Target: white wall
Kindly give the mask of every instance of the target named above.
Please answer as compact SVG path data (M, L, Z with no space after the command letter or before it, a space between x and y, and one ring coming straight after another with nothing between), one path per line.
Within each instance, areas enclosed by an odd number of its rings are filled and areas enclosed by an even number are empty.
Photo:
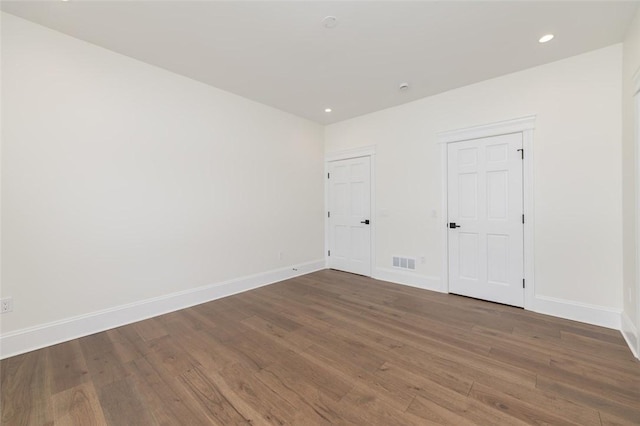
M418 265L417 274L427 280L437 281L442 277L440 219L431 217L432 209L440 212L441 198L440 150L436 142L438 132L485 124L528 115L537 115L534 138L535 208L535 289L537 297L560 303L560 315L565 301L567 310L584 308L588 312L602 310L609 319L602 321L594 317L593 321L616 327L622 306L621 135L621 73L622 45L614 46L476 84L325 127L325 145L327 153L371 144L376 146L377 168L377 269L391 267L391 257L395 254L426 256L426 263ZM385 209L388 217L379 215Z
M634 132L634 113L633 96L634 90L633 77L636 71L640 70L640 9L628 29L623 46L622 108L622 145L623 199L624 277L623 298L624 304L623 327L626 331L632 347L636 348L637 355L640 356L639 336L640 322L640 287L636 274L636 262L637 234L636 223L637 219L636 198L637 185L636 180L636 154Z
M6 335L19 330L198 287L323 259L323 134L321 126L64 35L6 14L2 14L2 297L14 297L14 312L2 315L1 332Z

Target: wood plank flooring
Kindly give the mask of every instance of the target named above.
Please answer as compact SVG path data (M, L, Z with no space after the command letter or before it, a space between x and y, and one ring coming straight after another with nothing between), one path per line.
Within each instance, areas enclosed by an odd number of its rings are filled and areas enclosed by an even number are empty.
M327 270L0 361L1 420L3 425L193 425L280 424L305 425L338 424L373 425L484 424L621 425L640 424L640 363L634 359L619 332L462 297L429 292L334 271Z

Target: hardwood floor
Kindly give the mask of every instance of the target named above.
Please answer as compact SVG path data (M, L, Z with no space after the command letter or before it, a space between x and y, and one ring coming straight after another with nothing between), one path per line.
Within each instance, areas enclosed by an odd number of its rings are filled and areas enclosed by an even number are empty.
M315 425L323 424L391 425L464 424L552 424L599 425L640 424L640 363L633 358L619 332L462 297L429 292L334 271L323 271L0 361L2 425L76 424L80 425L269 424Z

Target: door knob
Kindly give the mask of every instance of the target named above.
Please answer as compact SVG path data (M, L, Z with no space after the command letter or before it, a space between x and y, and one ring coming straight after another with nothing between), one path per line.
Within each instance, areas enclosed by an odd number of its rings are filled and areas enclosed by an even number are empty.
M368 219L366 220L360 222L360 223L368 225L370 224L370 220Z
M451 222L450 224L449 222L449 228L453 229L461 227L460 225L456 225L456 223L455 222Z

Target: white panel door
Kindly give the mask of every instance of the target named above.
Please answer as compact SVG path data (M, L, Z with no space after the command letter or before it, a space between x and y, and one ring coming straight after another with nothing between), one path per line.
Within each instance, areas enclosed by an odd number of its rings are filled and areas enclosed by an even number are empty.
M523 194L522 133L510 134L448 144L448 224L449 292L520 307L524 307Z
M370 189L370 157L360 157L329 162L329 249L328 264L329 268L370 276L371 272L371 247L370 202L371 198Z

